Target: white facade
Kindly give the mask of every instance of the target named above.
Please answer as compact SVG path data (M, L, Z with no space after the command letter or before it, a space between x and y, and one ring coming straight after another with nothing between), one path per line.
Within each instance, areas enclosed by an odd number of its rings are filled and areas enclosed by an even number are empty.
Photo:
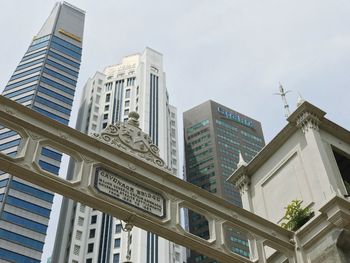
M302 206L310 208L315 214L308 223L296 231L294 242L303 249L296 251L299 255L297 262L349 262L341 260L350 257L349 251L350 245L343 240L350 240L350 201L349 197L350 191L350 132L332 122L324 117L325 112L305 101L288 119L289 124L247 165L241 165L228 180L232 182L240 190L244 208L280 226L285 213L285 208L294 200L302 200ZM270 255L272 250L267 248L266 254Z
M152 140L159 148L161 157L176 176L178 176L177 117L176 108L169 105L161 54L147 47L142 54L136 54L124 57L121 64L113 65L106 68L103 73L97 72L85 85L77 122L77 129L88 134L101 132L109 123L122 122L128 120L128 113L135 111L139 113L140 128L151 136ZM126 260L127 244L127 233L122 231L119 220L78 203L64 200L62 208L59 225L62 229L58 230L53 257L53 262L122 262ZM184 261L181 247L152 234L135 227L132 231L131 254L131 262L136 263L175 263Z

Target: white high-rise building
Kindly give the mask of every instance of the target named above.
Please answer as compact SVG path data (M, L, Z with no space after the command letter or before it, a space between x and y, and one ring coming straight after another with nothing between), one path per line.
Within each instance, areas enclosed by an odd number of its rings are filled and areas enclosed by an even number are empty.
M121 64L113 65L106 68L103 73L97 71L94 76L88 80L85 86L77 122L77 129L85 133L99 133L109 124L117 122L127 121L129 112L134 111L139 113L140 129L149 134L153 141L159 148L161 157L172 171L174 176L178 176L177 116L176 108L170 105L163 68L162 54L147 47L142 54L136 54L124 57ZM58 231L53 256L53 262L85 263L117 263L125 261L127 250L127 234L122 229L120 220L71 200L64 199L62 206ZM176 263L185 261L185 256L181 247L144 230L134 227L131 234L131 262L136 263Z

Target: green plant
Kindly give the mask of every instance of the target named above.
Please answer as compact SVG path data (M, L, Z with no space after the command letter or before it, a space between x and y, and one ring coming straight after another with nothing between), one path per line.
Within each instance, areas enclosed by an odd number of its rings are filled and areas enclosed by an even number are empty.
M303 202L300 200L292 200L292 202L286 207L285 208L285 214L282 220L286 221L281 224L282 227L289 230L293 230L294 231L298 229L303 225L311 218L313 214L310 208L302 208L301 203Z

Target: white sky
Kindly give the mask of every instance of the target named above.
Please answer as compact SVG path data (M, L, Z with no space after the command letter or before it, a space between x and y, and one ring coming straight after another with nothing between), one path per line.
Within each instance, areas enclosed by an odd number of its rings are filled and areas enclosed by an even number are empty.
M105 1L81 0L73 0L69 2L86 11L83 57L73 113L70 124L74 127L80 91L87 78L93 75L96 70L102 70L105 66L121 62L123 56L142 51L148 46L164 54L164 67L167 74L167 84L171 103L178 108L180 125L182 112L207 100L211 99L258 120L262 123L266 141L270 141L286 124L281 99L271 94L277 91L279 81L288 90L293 90L287 97L293 111L299 93L307 100L327 112L326 117L349 129L350 70L350 2L346 0L296 0L292 1L280 0L197 0L157 1L153 0L141 1L132 0L124 1L111 0ZM56 2L52 0L1 0L0 5L0 34L2 39L0 43L0 92L4 87L28 47L33 36L38 32ZM51 226L43 262L51 252L55 226ZM55 208L51 218L57 218L57 209ZM182 138L182 124L179 128L179 138Z

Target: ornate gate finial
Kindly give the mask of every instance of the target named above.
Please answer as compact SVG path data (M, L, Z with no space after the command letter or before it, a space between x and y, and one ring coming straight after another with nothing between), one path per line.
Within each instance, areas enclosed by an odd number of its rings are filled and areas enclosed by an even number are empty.
M139 114L136 112L129 112L129 118L127 122L117 122L117 123L108 125L100 134L95 133L91 135L98 140L110 145L118 149L143 159L146 161L156 165L159 167L165 168L165 163L159 156L159 149L152 141L149 135L142 131L139 127Z
M138 122L139 117L140 117L138 113L134 111L133 111L129 113L128 116L129 119L128 119L127 123L133 126L138 127L139 127L139 120Z

